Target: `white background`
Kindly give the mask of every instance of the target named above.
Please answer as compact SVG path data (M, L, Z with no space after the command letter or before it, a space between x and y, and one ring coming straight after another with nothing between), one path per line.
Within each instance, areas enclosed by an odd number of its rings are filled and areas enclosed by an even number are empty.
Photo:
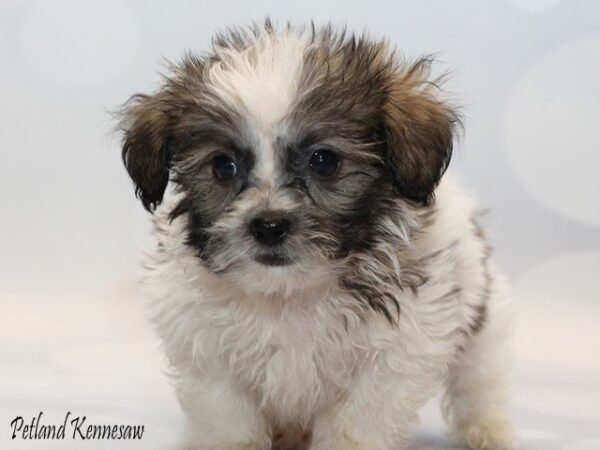
M46 423L60 421L68 410L96 423L145 423L147 434L137 448L176 448L181 418L163 370L164 366L153 336L144 321L136 289L139 256L150 241L148 220L122 167L112 113L135 91L152 91L160 81L161 59L177 60L186 49L207 50L212 33L226 26L261 20L268 14L278 21L330 21L389 38L409 56L437 52L440 69L454 72L446 88L464 108L466 131L456 151L453 166L490 211L488 218L498 263L509 276L520 311L513 411L522 450L600 450L600 177L600 0L390 1L254 1L0 0L0 331L0 448L130 448L132 443L31 442L11 441L9 423L17 414L30 417L43 409ZM413 449L450 449L435 405L428 406Z

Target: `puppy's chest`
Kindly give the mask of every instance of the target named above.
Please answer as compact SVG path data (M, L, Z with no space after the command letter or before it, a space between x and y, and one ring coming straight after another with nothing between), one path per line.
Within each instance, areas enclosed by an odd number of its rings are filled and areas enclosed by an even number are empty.
M238 322L233 321L223 328L220 340L228 344L218 349L222 359L237 380L255 395L262 409L282 421L297 420L296 416L316 411L323 404L342 394L350 385L353 375L366 355L364 348L336 321L330 321L315 317L289 315L284 318L276 319L255 318Z

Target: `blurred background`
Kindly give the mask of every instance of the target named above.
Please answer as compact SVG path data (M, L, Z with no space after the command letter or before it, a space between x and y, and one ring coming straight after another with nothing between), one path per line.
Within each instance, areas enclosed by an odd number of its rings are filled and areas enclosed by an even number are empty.
M277 22L331 21L357 31L368 30L374 37L387 36L409 57L437 52L439 71L450 70L453 75L445 88L464 109L466 133L459 143L452 166L490 211L487 218L498 263L510 279L519 312L513 414L522 450L600 450L600 148L600 0L379 1L304 0L298 3L273 0L235 1L75 0L0 0L0 388L0 449L78 448L177 448L181 417L166 376L156 339L145 322L137 288L140 254L151 245L149 216L137 201L121 163L119 141L111 114L133 93L157 88L164 59L176 61L185 50L206 50L215 31L270 16ZM67 411L88 417L89 423L144 424L147 430L142 442L12 441L9 423L17 414L30 418L43 410L45 423L61 422ZM435 403L428 406L411 450L454 449L446 435Z

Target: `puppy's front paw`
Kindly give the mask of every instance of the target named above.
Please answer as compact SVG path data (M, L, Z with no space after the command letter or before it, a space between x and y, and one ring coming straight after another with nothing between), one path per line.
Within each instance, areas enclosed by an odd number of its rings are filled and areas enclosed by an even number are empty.
M274 450L270 448L270 444L268 448L263 446L258 446L255 444L242 444L235 443L231 444L224 444L205 446L207 445L188 445L184 447L184 450ZM277 448L274 449L277 450Z
M234 442L212 443L189 443L184 446L184 450L273 450L271 446L271 441L261 440L262 441L242 442Z
M510 423L504 418L499 418L489 418L477 419L471 422L462 424L458 427L458 432L462 441L466 443L473 450L516 450L516 439Z

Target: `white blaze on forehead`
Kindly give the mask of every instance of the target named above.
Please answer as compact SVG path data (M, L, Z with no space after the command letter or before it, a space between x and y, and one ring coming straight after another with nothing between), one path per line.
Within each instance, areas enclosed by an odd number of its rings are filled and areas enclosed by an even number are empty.
M220 60L211 67L208 76L208 86L219 99L239 112L248 120L249 131L253 136L253 145L257 155L255 174L260 180L272 186L275 178L274 129L288 112L298 93L299 80L302 72L304 54L310 39L307 33L287 30L280 33L266 33L253 38L247 48L241 51L225 48L217 49L217 54Z
M249 119L266 131L284 117L296 96L303 63L303 56L309 40L307 34L290 31L285 31L281 33L271 34L265 33L258 37L245 49L241 51L233 49L217 49L217 54L220 60L211 67L209 74L209 85L217 96L234 108L249 115Z

